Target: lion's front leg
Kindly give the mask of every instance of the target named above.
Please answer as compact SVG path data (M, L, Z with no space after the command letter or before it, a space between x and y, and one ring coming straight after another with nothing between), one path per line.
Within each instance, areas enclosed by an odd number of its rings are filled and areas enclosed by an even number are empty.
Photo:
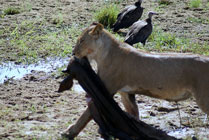
M92 118L89 108L88 107L85 111L77 121L76 124L72 125L69 126L66 130L62 132L62 136L68 138L68 139L72 139L77 136L88 123Z

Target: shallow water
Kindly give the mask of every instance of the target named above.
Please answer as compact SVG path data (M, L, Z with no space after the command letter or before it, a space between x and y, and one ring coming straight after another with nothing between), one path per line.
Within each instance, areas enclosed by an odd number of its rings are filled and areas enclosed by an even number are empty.
M169 132L168 135L173 136L177 138L186 138L187 136L191 136L191 137L195 134L194 130L191 130L187 128L183 128L181 129L177 129Z
M61 58L63 59L57 58L48 58L44 61L39 61L39 62L35 64L25 65L18 65L13 62L4 63L1 65L0 66L0 83L4 83L6 80L11 79L19 79L23 77L24 75L29 74L33 71L42 71L46 72L55 71L56 69L61 67L69 63L69 58Z
M85 92L82 87L78 84L74 84L72 88L72 90L78 94L82 94L85 93Z

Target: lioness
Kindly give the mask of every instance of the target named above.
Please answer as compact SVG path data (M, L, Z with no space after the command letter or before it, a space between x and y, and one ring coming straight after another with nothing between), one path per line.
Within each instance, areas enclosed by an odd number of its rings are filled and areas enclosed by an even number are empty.
M86 56L87 56L89 60L95 60L98 68L98 74L111 94L113 95L117 92L120 92L125 109L131 114L138 118L138 109L135 100L135 94L140 94L170 101L178 101L187 99L191 96L195 97L197 103L202 110L209 115L209 57L194 55L176 53L172 54L155 54L143 52L117 40L109 33L105 30L101 24L93 24L86 29L79 38L73 51L74 55L80 58ZM91 116L88 108L83 115L79 119L76 124L68 128L64 133L70 138L75 137L85 126L91 119Z

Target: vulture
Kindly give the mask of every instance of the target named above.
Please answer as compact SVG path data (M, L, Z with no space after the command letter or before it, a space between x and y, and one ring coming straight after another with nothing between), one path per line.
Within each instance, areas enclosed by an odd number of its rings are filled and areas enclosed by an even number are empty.
M141 18L143 11L143 9L145 8L141 7L142 0L138 0L134 5L131 5L127 6L118 14L116 23L113 26L113 31L116 32L120 29L122 28L126 28L130 27L133 23L137 21Z
M150 11L148 15L148 18L144 21L138 20L140 21L135 22L130 28L125 38L125 42L129 44L130 45L132 45L136 43L140 42L144 45L145 45L147 38L151 35L153 27L152 24L152 17L153 15L157 15L157 13Z

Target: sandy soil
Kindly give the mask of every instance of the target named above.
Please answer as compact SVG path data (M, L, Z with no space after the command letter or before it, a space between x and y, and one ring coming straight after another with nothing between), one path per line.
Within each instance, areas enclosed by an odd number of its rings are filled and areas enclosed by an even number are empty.
M55 77L51 75L53 73L33 72L19 80L11 80L6 83L0 85L0 139L61 139L59 133L69 125L74 123L86 108L86 104L84 95L77 87L73 90L61 93L57 93L59 82L64 78L60 77ZM176 103L171 103L142 96L137 97L141 120L145 122L161 129L176 137L183 138L194 136L204 139L209 139L209 123L208 119L205 119L205 115L197 106L193 99L188 100L184 102L179 102L180 113L182 121L182 125L180 125L180 119ZM25 7L22 13L15 15L8 15L3 18L0 18L0 28L6 28L19 23L24 20L33 20L37 18L47 19L46 28L57 28L52 22L52 17L60 11L63 15L65 25L70 25L74 23L85 25L89 24L95 9L103 6L103 1L83 0L61 0L57 1L53 0L43 0L33 1L28 0L24 1L14 0L0 0L0 14L6 6L21 6ZM208 9L205 10L205 6L207 2L203 0L203 8L192 9L188 8L187 1L176 1L172 4L163 8L159 8L158 3L154 0L148 0L143 3L143 5L146 9L142 19L146 18L146 13L151 10L160 12L160 15L154 18L154 24L164 30L164 31L176 33L178 36L190 38L195 42L197 42L201 44L209 42L209 25L208 21L209 13ZM97 133L97 125L92 121L80 134L77 138L79 140L94 139L98 139L99 135ZM6 52L17 50L11 50L0 45L0 48ZM10 60L9 56L1 54L1 59ZM119 6L122 7L128 3L132 3L132 1L125 1ZM195 22L190 20L193 19L200 19L204 22ZM116 100L120 102L120 96L116 95ZM26 10L29 5L30 10ZM6 39L6 36L0 36L3 37Z

